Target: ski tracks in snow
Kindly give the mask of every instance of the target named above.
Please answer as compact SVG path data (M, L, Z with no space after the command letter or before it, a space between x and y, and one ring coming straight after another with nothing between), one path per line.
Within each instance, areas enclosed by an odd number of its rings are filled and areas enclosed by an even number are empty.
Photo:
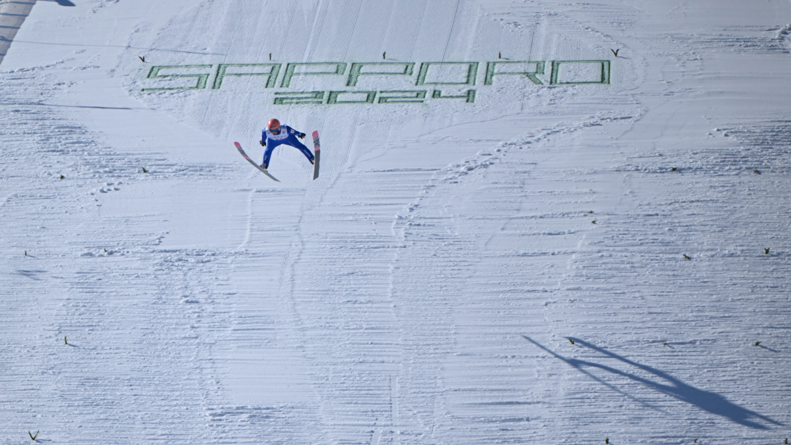
M531 386L518 383L527 376L522 369L526 355L516 333L528 329L555 330L545 317L535 317L548 309L543 300L550 299L565 276L591 225L588 210L596 206L597 197L589 188L594 182L583 175L595 170L592 163L581 173L556 170L566 165L552 160L569 156L563 152L574 148L559 148L560 141L569 141L577 132L611 123L627 124L639 118L630 115L584 119L575 124L563 122L480 151L476 156L437 172L419 192L417 199L398 213L392 231L404 246L395 252L391 293L399 308L405 344L424 344L418 352L406 347L407 362L414 364L400 374L399 381L412 391L401 391L402 403L425 407L410 414L433 428L426 431L412 428L411 437L442 437L451 431L477 444L498 431L498 437L541 439L535 423L542 420L542 393L514 390ZM419 367L434 379L431 385L421 384L408 369ZM512 247L526 244L521 238L529 238L533 250L516 250ZM402 434L409 434L409 425L400 425ZM499 384L513 385L508 392ZM507 424L509 433L503 433L502 424Z
M36 69L4 74L0 87L4 101L0 115L0 137L4 188L17 191L4 199L1 236L4 262L1 324L5 333L0 361L14 365L4 369L3 377L17 383L3 392L0 404L6 417L0 428L4 437L22 436L25 431L42 431L39 440L72 441L82 443L135 443L175 441L214 442L209 422L193 422L206 417L206 405L217 397L211 381L216 380L211 354L212 334L219 326L228 325L220 302L225 280L216 265L226 260L222 252L209 249L183 249L161 246L167 234L159 232L162 216L149 196L143 212L124 217L118 206L134 205L124 193L129 189L193 176L202 167L179 165L154 155L119 153L98 142L87 128L63 116L62 108L45 105L60 87Z
M304 2L273 9L254 2L206 2L174 18L164 13L162 29L134 47L177 46L194 50L161 54L160 64L261 62L270 51L278 62L342 60L401 60L494 60L498 54L532 60L606 58L616 48L611 86L536 85L503 76L473 105L456 99L422 104L377 104L279 108L283 116L320 129L327 151L320 180L299 182L304 159L281 152L277 160L294 185L261 185L260 176L199 134L188 141L161 114L164 109L217 134L258 134L266 93L248 94L260 77L235 78L222 91L132 92L160 111L134 121L162 143L153 146L133 129L122 136L127 152L107 148L44 99L23 94L61 88L41 72L4 73L0 135L4 181L2 248L10 267L3 273L1 326L0 369L11 389L0 395L4 436L41 429L47 440L87 443L475 443L587 443L618 435L618 443L688 442L690 437L763 443L791 422L784 414L783 332L788 316L788 120L747 122L702 116L718 107L691 87L717 85L727 92L729 76L696 82L712 46L761 62L788 44L782 26L755 40L692 33L645 37L643 14L619 4L554 5L548 2L405 1ZM720 72L753 69L710 58ZM156 153L182 151L191 159L177 161ZM677 19L680 10L646 4ZM299 88L313 88L315 78L299 77ZM118 71L140 69L125 60ZM683 48L667 52L670 39ZM756 56L744 50L762 44ZM105 112L133 112L129 106Z

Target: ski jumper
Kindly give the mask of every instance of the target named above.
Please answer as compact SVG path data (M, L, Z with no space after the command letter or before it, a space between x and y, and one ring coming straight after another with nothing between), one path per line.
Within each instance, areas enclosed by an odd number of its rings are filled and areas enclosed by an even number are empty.
M301 133L288 126L282 124L279 134L274 134L268 129L262 130L262 141L266 143L266 149L264 154L263 163L268 166L273 150L277 147L284 144L289 145L298 149L307 157L309 161L313 162L314 156L310 149L300 142L296 137Z

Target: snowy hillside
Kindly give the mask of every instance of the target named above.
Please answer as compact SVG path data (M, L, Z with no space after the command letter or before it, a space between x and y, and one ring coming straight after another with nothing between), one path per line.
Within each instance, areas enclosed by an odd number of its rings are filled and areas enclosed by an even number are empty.
M697 0L559 2L548 0L38 0L3 0L0 11L0 443L99 444L781 444L791 436L791 112L791 1ZM271 117L308 134L321 133L321 176L314 182L310 164L295 148L277 147L268 170L282 182L273 182L244 161L232 144L237 140L258 163L262 160L261 131Z

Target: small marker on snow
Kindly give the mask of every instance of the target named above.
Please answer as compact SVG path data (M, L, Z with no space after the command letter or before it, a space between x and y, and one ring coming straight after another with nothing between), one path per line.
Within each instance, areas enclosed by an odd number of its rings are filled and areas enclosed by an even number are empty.
M756 341L758 342L755 342L754 346L760 346L761 341Z
M571 338L567 338L568 341L573 345L575 344L574 340Z
M140 60L144 63L146 62L145 60L145 56L138 56Z
M613 56L618 57L618 53L620 50L621 49L617 49L615 50L611 49L611 52L615 55Z
M272 59L272 55L273 54L269 53L269 58L270 62Z
M687 256L689 255L683 254L683 256L686 260L690 261L691 259L691 257Z
M770 251L770 248L764 248L765 254L768 255Z
M498 59L502 59L501 52L498 52Z
M36 441L36 439L39 433L39 431L34 435L30 433L30 431L28 432L30 437L32 441Z
M67 338L68 337L64 336L64 344L67 345L68 345Z
M383 60L386 59L386 52L383 52L382 56Z

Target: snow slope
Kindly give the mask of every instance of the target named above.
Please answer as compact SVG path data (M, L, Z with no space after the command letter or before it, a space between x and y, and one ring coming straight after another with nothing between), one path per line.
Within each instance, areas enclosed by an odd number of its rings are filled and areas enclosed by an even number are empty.
M778 444L791 435L789 347L785 344L791 327L791 125L789 88L791 3L699 0L570 2L499 0L192 0L0 2L0 176L0 383L0 443L27 443L29 432L47 443L273 443L296 444L661 443ZM311 168L297 150L278 148L269 169L283 182L276 184L249 166L232 147L237 140L258 160L260 129L271 116L303 132L320 131L323 149L321 178L311 182Z

